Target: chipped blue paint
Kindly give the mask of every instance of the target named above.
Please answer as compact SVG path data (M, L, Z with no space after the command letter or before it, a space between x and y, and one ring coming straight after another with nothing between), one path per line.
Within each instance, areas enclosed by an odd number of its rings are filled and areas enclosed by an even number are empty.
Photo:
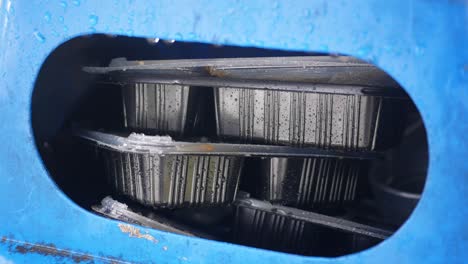
M370 1L208 1L112 1L58 1L0 0L0 163L0 236L33 243L52 243L58 248L104 257L115 257L129 261L185 263L317 263L322 262L345 263L407 263L411 262L460 263L468 258L468 209L466 205L468 190L468 103L468 7L466 1L426 1L422 0ZM405 87L420 110L428 131L430 154L430 162L428 180L420 203L407 223L390 239L367 251L334 259L297 256L188 237L142 228L140 232L149 234L157 239L158 243L132 237L120 231L116 222L96 216L78 207L63 194L49 177L35 148L30 121L31 94L36 76L42 63L55 47L74 36L97 32L169 39L296 50L336 52L357 56L373 62L385 70ZM34 253L26 255L14 250L16 246L0 243L1 258L15 263L55 262L55 258Z

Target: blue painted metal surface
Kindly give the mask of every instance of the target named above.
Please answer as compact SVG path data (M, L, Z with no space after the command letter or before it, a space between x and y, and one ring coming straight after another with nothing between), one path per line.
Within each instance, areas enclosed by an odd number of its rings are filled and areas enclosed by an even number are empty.
M466 1L326 1L197 1L87 1L83 0L63 1L23 1L0 0L0 237L0 262L12 263L88 261L89 256L76 256L75 252L92 255L100 262L115 258L120 260L165 263L230 263L315 263L322 262L345 263L407 262L460 263L468 259L468 208L466 204L468 191L468 78L468 7ZM373 62L385 70L404 86L420 110L427 128L430 152L429 176L422 199L412 216L394 236L377 246L363 252L334 259L298 256L188 237L142 228L135 230L92 214L78 207L63 194L49 177L35 146L30 121L30 109L32 89L42 63L55 47L74 36L98 32L170 39L297 50L336 52L353 55ZM20 244L25 241L35 244L49 244L47 248ZM142 238L141 233L151 235L155 240ZM57 251L56 248L69 250L73 252Z

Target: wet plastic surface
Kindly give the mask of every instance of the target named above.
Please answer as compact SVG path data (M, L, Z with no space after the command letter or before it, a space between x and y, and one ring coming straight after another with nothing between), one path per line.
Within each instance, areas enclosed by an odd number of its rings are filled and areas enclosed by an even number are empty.
M146 205L159 207L213 206L232 202L237 191L239 179L243 166L244 158L253 156L258 157L308 157L319 156L345 158L359 160L379 157L378 153L367 153L335 152L309 148L298 148L279 146L243 145L215 143L203 143L175 142L170 137L148 136L133 133L126 137L118 135L86 130L77 130L76 135L93 143L98 149L105 165L108 181L115 193L121 194ZM347 199L354 197L353 192L357 178L353 176L350 181L346 181L350 187L344 187ZM334 180L328 175L322 175L325 179ZM319 200L324 200L323 195L321 190ZM304 195L310 195L310 192L304 192ZM323 186L329 188L324 182Z
M106 133L92 130L76 129L74 133L77 137L84 139L95 144L100 147L121 152L136 153L140 153L144 154L151 153L162 155L221 155L241 157L328 157L358 159L368 159L383 158L383 153L379 152L357 152L338 150L325 150L313 147L299 148L288 146L262 145L219 143L213 143L200 140L197 142L190 142L174 141L170 136L148 136L143 134L133 133Z
M116 192L127 196L146 205L161 207L205 206L230 203L234 198L241 169L242 158L222 156L186 155L169 155L125 153L103 150L103 157L106 164L109 183Z
M205 155L206 150L193 148L188 150L174 153L166 152L166 148L177 147L170 137L156 137L133 134L127 137L120 137L110 134L95 132L84 132L80 135L95 143L105 166L108 181L114 192L128 197L145 205L157 207L164 207L209 206L229 203L234 199L242 167L243 158L239 157L219 154ZM104 139L111 139L106 144L99 140L99 136Z
M382 71L367 63L347 57L311 56L310 57L213 59L197 60L131 61L124 59L114 59L108 67L84 67L85 71L96 74L105 74L101 81L115 83L134 81L156 85L182 85L214 87L217 135L224 140L237 142L304 146L316 146L322 148L336 148L350 150L364 150L368 151L385 149L396 144L400 138L407 96L399 90L398 84ZM181 97L174 94L173 98ZM150 116L155 114L150 110Z
M150 131L165 135L182 135L186 132L187 126L188 112L194 112L195 109L188 109L189 103L189 99L190 87L186 86L158 84L135 83L133 84L125 84L122 88L124 115L124 121L125 127L130 128L135 131Z
M270 80L297 82L329 83L385 87L395 87L399 86L392 78L376 67L363 61L351 57L341 56L313 56L308 57L286 57L234 58L200 59L194 60L181 59L177 60L149 60L129 61L124 58L113 59L108 67L86 67L84 70L95 73L107 73L119 71L145 71L157 75L170 75L174 77L215 77L229 79L262 80Z
M362 250L376 244L391 235L389 231L356 223L350 221L292 208L272 204L254 199L247 198L236 201L237 206L234 227L234 241L251 246L288 252L293 253L309 255L334 256L349 253L358 250Z
M261 188L259 188L260 192L257 196L263 200L304 208L317 207L339 207L345 204L349 204L355 200L362 180L366 180L368 163L364 160L359 160L332 158L273 158L262 160Z
M299 146L316 146L322 148L335 148L349 150L381 150L397 143L401 135L403 112L405 101L400 99L393 99L376 96L330 94L325 93L272 91L247 89L217 88L215 93L218 135L227 140L239 140L243 142L254 142L268 144L277 144ZM387 135L380 135L384 130ZM341 89L346 90L345 86Z

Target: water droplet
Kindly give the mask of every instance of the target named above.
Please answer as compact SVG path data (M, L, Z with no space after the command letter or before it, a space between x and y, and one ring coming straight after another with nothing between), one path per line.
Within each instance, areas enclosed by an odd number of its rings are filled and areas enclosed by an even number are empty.
M372 48L372 47L368 45L364 46L361 46L363 47L359 48L357 52L358 56L364 57L368 55L371 52Z
M98 22L99 19L97 15L92 14L92 15L89 16L89 22L91 26L95 26Z
M34 34L35 38L41 43L43 43L47 40L46 39L39 31L35 30L33 34Z
M64 17L63 16L59 16L58 21L59 19L59 22L63 23L64 21Z
M320 45L320 51L328 52L329 49L328 46L323 44L324 45Z
M311 16L311 13L309 9L305 9L304 12L304 16L307 18Z
M393 48L391 45L386 44L386 45L383 46L383 50L387 53L388 53L392 52Z
M62 8L67 8L68 5L66 1L60 1L60 6L64 7Z
M64 26L63 29L64 32L68 32L68 27L66 26Z
M315 27L312 23L309 27L309 33L313 33L315 29Z
M50 22L51 18L51 15L49 11L48 11L47 12L46 11L44 15L44 19L46 22Z
M167 246L163 246L162 248L165 252L166 250L167 252L168 248Z
M72 2L74 6L80 6L80 0L73 0Z
M182 34L181 33L177 33L176 32L175 39L180 40L184 39L183 38Z
M89 30L93 33L97 32L95 31L97 30L93 27L90 27Z
M419 44L418 46L418 44L414 46L414 53L416 56L420 56L424 54L425 50L425 47L424 46Z

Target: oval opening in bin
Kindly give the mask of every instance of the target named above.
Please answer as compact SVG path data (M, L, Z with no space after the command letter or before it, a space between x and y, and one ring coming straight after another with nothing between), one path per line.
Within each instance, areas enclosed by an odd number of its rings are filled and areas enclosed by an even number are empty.
M344 56L178 42L154 42L139 38L93 35L73 39L61 45L47 58L38 76L32 98L32 124L36 145L51 176L61 190L80 206L102 216L170 232L308 256L340 256L370 248L391 236L408 218L419 200L424 186L428 163L428 150L425 128L418 111L409 97L395 80L376 67L357 59Z

